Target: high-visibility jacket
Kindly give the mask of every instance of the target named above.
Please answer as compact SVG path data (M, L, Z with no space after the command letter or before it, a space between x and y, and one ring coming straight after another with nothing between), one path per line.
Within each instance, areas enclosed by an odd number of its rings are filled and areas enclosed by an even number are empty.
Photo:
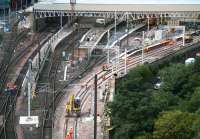
M70 135L68 134L66 137L66 139L72 139Z

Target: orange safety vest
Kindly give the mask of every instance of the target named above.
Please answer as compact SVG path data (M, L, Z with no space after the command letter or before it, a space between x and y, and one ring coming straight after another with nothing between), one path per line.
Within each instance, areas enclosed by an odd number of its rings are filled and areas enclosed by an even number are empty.
M70 135L68 135L67 134L66 139L72 139Z

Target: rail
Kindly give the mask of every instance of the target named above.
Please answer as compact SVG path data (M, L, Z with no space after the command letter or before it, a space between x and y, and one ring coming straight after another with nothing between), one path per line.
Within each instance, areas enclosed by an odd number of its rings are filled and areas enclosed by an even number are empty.
M32 63L32 67L34 70L33 75L33 79L34 85L32 89L34 91L36 87L36 84L35 84L39 78L40 72L41 74L43 67L44 69L45 61L46 61L48 57L50 52L54 52L55 49L57 45L62 39L66 37L72 33L72 32L70 29L67 33L65 30L65 27L62 28L56 33L46 42L35 56L32 61L33 61ZM24 78L22 85L21 91L24 92L25 89L27 85L27 78ZM25 77L27 77L29 72L28 70Z

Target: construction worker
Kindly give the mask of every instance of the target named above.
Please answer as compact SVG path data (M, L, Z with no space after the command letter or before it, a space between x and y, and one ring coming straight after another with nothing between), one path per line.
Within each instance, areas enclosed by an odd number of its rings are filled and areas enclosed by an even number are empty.
M71 137L72 139L73 135L73 128L70 128L69 134Z
M66 137L66 139L72 139L69 133L68 133Z

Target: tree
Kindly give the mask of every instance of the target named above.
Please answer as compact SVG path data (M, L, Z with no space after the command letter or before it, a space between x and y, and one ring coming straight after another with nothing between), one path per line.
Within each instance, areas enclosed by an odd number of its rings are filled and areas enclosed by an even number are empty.
M186 104L186 107L189 112L197 112L195 111L199 110L200 106L200 87L198 87L192 95L190 99Z
M178 111L169 111L162 113L162 115L156 120L153 134L153 138L156 139L192 139L196 134L196 130L197 129L193 128L198 118L196 115L190 113Z
M160 89L158 90L153 89L154 76L158 73L155 68L151 67L147 65L139 66L134 69L124 78L117 80L116 88L117 92L113 102L109 103L108 106L110 109L110 115L112 120L112 124L115 128L113 134L113 139L149 139L153 138L158 139L200 139L200 134L198 135L200 127L200 118L196 115L200 115L200 70L200 60L198 60L193 64L186 66L183 64L173 64L163 69L159 73L161 80L162 84ZM179 111L183 110L184 112Z
M128 90L129 91L139 91L143 90L147 88L150 88L152 85L148 82L153 76L153 74L149 66L147 65L137 66L134 70L131 70L126 79L122 79L124 80L119 83L119 90L121 90L121 92L124 92Z
M180 98L176 96L175 96L169 92L157 91L157 92L155 91L152 96L152 102L148 105L153 105L151 106L155 108L153 109L157 110L156 114L159 114L162 111L167 110L171 107L178 105L180 101ZM156 117L158 115L155 115L155 116Z
M181 92L183 85L185 85L186 84L188 80L188 75L189 77L190 73L185 65L181 64L174 64L169 67L165 68L159 72L161 79L163 83L163 86L162 84L161 89L167 92L171 92L176 95L183 97L183 96L187 94L181 93Z

